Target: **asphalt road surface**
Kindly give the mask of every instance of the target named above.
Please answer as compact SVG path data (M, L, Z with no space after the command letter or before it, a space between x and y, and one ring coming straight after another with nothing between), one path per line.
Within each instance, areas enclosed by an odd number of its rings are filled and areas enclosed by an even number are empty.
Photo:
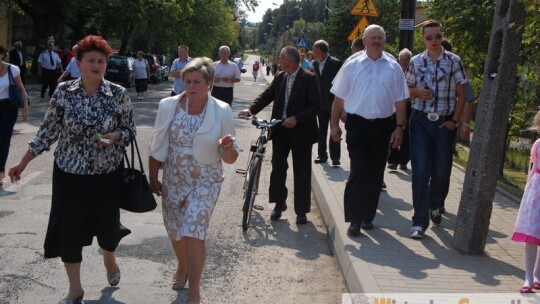
M204 303L341 303L341 296L345 289L343 279L328 245L328 237L314 201L306 225L296 226L293 208L285 211L282 220L270 223L269 218L273 205L268 204L268 190L271 148L264 162L257 203L265 207L264 211L254 211L252 227L244 233L241 228L242 184L244 179L233 172L237 168L242 168L246 165L250 140L256 138L258 131L248 121L236 119L237 140L243 151L235 165L225 165L226 178L211 223L207 239L207 259L202 281L202 297ZM49 215L53 154L52 150L36 158L27 168L21 181L15 184L4 178L4 187L0 194L0 303L57 303L67 292L67 280L61 259L44 259L42 249ZM93 245L84 249L81 271L86 303L186 303L187 289L176 292L171 289L176 260L163 225L160 200L158 198L158 208L151 213L137 214L121 211L122 222L132 230L132 234L123 239L117 250L118 261L123 277L118 287L108 287L105 271L96 241ZM172 82L150 85L144 101L137 101L134 89L129 89L135 109L139 145L143 147L143 159L147 158L146 146L149 141L159 99L169 96ZM7 166L8 169L19 160L38 127L46 108L46 102L33 99L30 121L17 123ZM235 114L267 86L263 79L253 82L250 68L255 58L251 57L246 60L247 73L243 75L241 83L236 86L233 107ZM267 119L272 109L268 108L258 116ZM289 175L287 188L292 189L292 174ZM30 95L35 96L36 92L31 91Z

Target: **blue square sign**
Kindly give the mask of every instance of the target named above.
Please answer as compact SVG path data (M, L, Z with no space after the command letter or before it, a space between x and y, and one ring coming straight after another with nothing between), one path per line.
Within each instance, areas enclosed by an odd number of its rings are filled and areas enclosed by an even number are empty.
M297 47L300 48L307 48L308 44L308 39L305 37L299 37L297 40Z

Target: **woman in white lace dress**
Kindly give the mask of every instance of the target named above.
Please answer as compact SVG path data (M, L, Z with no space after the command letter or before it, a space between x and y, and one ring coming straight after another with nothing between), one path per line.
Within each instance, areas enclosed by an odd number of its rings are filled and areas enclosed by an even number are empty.
M208 58L195 58L186 65L181 74L185 87L185 92L177 96L166 98L160 101L150 148L149 171L150 184L154 193L162 195L164 224L178 260L177 270L173 278L173 290L180 290L189 280L188 303L200 303L199 287L206 256L205 239L211 215L220 192L223 179L222 161L231 164L237 160L239 150L235 142L235 133L232 112L229 105L213 97L209 94L214 76L213 62ZM163 177L161 183L158 179L159 166L163 166Z

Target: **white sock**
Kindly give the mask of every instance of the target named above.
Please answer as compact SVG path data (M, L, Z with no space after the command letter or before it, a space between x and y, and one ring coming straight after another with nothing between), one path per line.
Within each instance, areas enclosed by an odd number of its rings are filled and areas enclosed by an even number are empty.
M533 278L534 278L534 282L540 282L540 255L537 254L536 261ZM534 244L531 245L534 245L536 249L538 249L538 245Z
M523 286L532 287L533 281L533 271L535 267L534 268L537 258L537 250L538 246L536 244L530 243L526 243L525 248L525 281L523 285Z

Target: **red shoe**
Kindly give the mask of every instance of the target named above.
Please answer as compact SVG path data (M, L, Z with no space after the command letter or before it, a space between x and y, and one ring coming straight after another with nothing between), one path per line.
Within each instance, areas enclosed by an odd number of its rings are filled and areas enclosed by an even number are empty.
M531 293L533 292L531 287L527 286L524 286L520 288L519 291L521 293Z
M533 289L540 289L540 282L536 281L534 282L533 283Z

